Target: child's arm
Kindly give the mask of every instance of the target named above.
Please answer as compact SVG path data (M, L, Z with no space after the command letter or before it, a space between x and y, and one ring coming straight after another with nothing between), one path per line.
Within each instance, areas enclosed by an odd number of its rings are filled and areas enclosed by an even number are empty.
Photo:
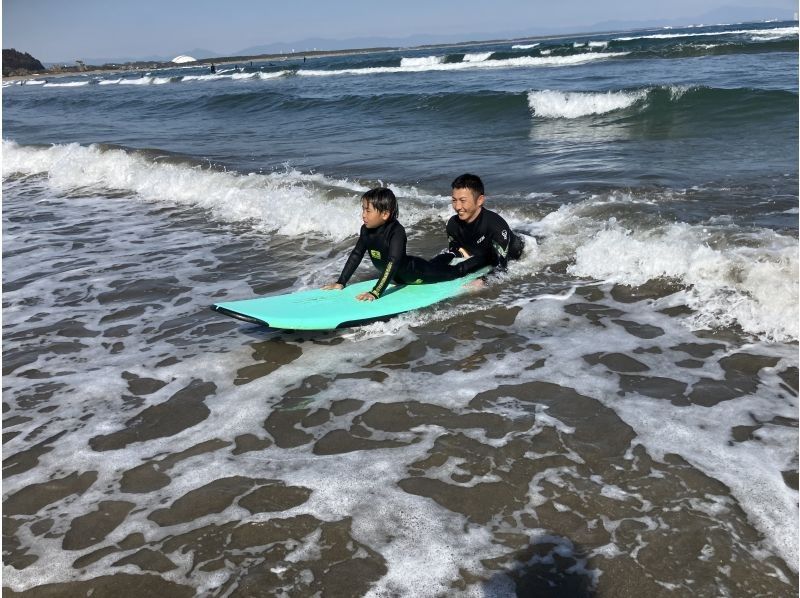
M381 275L373 289L369 292L358 295L356 299L370 301L379 298L393 279L398 267L402 262L406 254L406 247L407 241L405 230L399 225L389 240L389 246L387 258L387 262Z
M321 288L325 290L341 289L345 287L350 278L356 270L362 260L366 250L366 245L364 235L360 234L357 242L354 248L351 252L337 281L326 285Z
M364 300L371 301L379 298L393 278L396 271L399 260L390 258L386 265L382 274L378 281L372 290L358 295L357 299L362 301Z

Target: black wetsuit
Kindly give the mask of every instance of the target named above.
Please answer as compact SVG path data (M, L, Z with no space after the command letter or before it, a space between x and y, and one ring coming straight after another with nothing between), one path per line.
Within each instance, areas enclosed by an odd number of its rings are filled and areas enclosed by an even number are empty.
M453 259L461 256L458 248L463 248L470 254L469 258L454 266L461 276L487 265L502 270L506 269L508 261L520 258L525 243L520 236L515 234L501 216L485 208L481 208L479 215L473 222L467 223L459 219L457 215L452 216L446 226L449 244L447 250L433 259L431 263L435 265L447 264Z
M381 274L374 288L370 291L376 298L380 297L390 282L398 284L416 284L438 282L455 279L460 275L458 268L442 263L432 263L422 258L406 254L407 239L405 229L397 220L393 219L374 229L370 229L362 225L357 243L347 260L337 283L344 286L356 270L364 255L368 251L373 264Z

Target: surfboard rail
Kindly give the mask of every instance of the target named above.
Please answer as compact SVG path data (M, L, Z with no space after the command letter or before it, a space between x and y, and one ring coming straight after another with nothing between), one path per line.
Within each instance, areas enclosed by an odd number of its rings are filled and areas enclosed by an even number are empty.
M250 323L269 327L269 323L259 319L215 304L211 306L211 309L227 316Z

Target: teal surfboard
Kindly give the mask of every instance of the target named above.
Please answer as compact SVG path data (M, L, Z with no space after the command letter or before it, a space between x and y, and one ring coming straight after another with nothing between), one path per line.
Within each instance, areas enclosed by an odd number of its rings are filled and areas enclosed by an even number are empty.
M465 291L464 285L486 274L491 269L487 267L461 278L445 282L414 285L400 285L390 286L379 299L372 301L360 301L355 298L359 293L371 291L377 280L370 280L348 286L341 290L327 290L315 289L274 296L214 304L211 308L221 313L248 322L280 329L299 330L329 330L384 320L398 314L426 307L443 300L454 297Z

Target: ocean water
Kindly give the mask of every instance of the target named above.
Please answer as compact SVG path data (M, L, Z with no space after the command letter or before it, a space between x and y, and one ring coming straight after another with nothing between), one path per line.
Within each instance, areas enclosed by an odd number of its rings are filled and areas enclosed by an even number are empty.
M798 24L773 22L517 40L225 65L81 76L3 83L3 586L8 596L95 595L138 596L797 596L798 577ZM360 227L360 194L381 183L397 193L412 253L431 257L444 247L451 179L465 171L480 174L487 186L487 204L527 238L523 257L481 291L385 322L328 333L285 332L244 324L209 310L212 303L311 288L336 279ZM356 278L375 277L365 260Z

